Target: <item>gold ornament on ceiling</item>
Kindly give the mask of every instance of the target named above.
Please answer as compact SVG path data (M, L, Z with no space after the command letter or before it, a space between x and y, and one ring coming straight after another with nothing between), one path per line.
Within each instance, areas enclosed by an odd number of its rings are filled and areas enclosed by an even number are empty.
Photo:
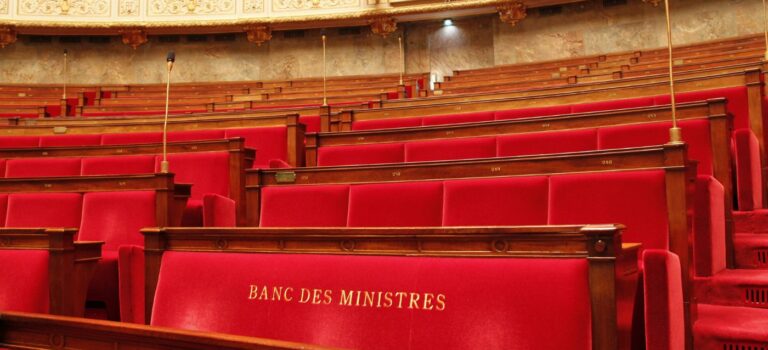
M499 13L500 19L503 22L509 24L514 27L520 21L527 17L527 8L525 4L519 1L515 1L496 6Z
M252 43L254 43L258 46L267 41L269 41L272 37L272 32L270 27L265 25L249 25L244 28L247 35L247 40Z
M147 35L143 29L131 28L129 29L124 29L119 31L122 36L122 40L123 44L129 45L134 49L148 42Z
M5 48L5 47L14 43L17 41L17 33L15 29L11 27L0 27L0 48Z
M381 36L384 37L393 32L397 29L397 24L396 20L392 17L378 17L369 20L372 32Z

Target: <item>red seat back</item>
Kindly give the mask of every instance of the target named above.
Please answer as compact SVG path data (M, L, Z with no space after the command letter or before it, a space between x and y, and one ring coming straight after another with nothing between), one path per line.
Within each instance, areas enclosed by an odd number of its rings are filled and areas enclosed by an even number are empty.
M82 195L78 193L15 193L8 195L5 227L27 227L78 228L81 221Z
M583 151L593 150L597 150L597 133L596 129L580 129L575 130L529 133L506 135L497 137L497 155L501 157L510 156L559 153Z
M220 129L204 129L200 130L176 131L167 133L167 141L171 142L192 141L207 140L224 139L224 131Z
M349 202L348 227L396 227L419 226L440 226L442 222L443 183L438 181L431 182L420 182L352 185L350 191Z
M41 250L16 250L0 249L0 311L12 311L38 313L49 313L49 255L47 251Z
M40 136L5 136L0 138L0 148L4 149L7 148L30 148L39 147L40 143Z
M645 337L647 349L658 349L681 350L685 349L685 327L680 263L678 256L666 250L645 250L642 256L644 271L643 285L644 291Z
M448 124L466 123L475 122L490 121L494 120L494 111L489 111L487 112L480 112L456 114L443 115L431 116L423 118L422 123L423 126L441 125Z
M83 205L81 225L78 240L89 241L105 241L103 248L106 251L116 251L120 245L134 245L143 246L143 237L139 232L143 227L157 227L155 191L125 191L123 192L90 192L83 195Z
M254 254L165 252L163 257L151 321L151 325L246 335L356 349L591 349L591 339L588 265L585 259L465 258L399 257L285 254Z
M162 132L140 132L138 133L126 133L106 134L102 135L102 144L106 145L140 144L151 143L162 143Z
M80 158L71 157L63 158L20 158L7 160L6 167L5 177L10 178L43 177L76 176L80 175L81 162Z
M512 177L508 178L458 180L444 181L444 205L442 226L504 225L546 225L547 221L548 203L547 196L549 183L547 177Z
M398 118L376 119L360 121L354 121L352 124L351 129L356 131L380 129L384 129L408 127L415 127L422 126L422 117L411 117L407 118Z
M178 153L168 154L168 159L170 172L175 174L174 181L180 183L188 183L193 184L190 200L201 200L204 194L216 194L229 197L229 152L197 152L195 153ZM156 168L159 172L162 157L158 155Z
M532 117L550 116L559 115L566 115L571 113L571 105L556 105L558 106L536 107L521 109L499 111L495 112L495 119L498 120L514 119Z
M262 198L261 203L260 226L265 227L345 227L347 223L348 200L349 194L349 185L333 185L327 186L319 185L317 186L288 186L266 187L261 191Z
M405 161L405 152L403 143L384 143L380 144L321 147L318 148L318 155L317 166L323 166L353 165L370 164L395 163L400 163Z
M86 157L82 159L81 170L81 175L106 175L129 174L150 174L155 172L156 155L136 155L134 156L91 157Z
M40 147L55 147L78 146L93 146L101 144L101 134L77 134L73 135L62 135L44 136L40 136Z
M462 138L413 142L405 143L405 161L410 162L448 160L482 158L490 158L496 156L496 137L475 137L473 138Z
M287 127L283 126L276 127L259 127L249 128L225 129L225 138L243 137L245 140L245 147L256 149L256 157L253 164L254 168L267 168L270 160L275 159L288 160L288 156L287 152L288 142Z
M572 113L578 113L621 109L654 106L654 97L639 97L641 98L620 99L586 103L582 104L577 104L572 106Z

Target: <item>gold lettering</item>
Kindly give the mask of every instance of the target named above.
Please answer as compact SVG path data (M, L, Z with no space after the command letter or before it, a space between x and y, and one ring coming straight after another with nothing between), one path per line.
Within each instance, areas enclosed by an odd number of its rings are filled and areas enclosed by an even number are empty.
M280 301L282 298L282 291L283 287L279 287L275 286L272 290L272 299L270 300L276 301Z
M355 292L350 291L348 294L346 290L341 290L341 297L339 301L340 306L341 305L345 305L350 306L352 305L352 301L353 293Z
M382 293L380 290L378 293L377 302L377 306L375 307L380 308L381 306Z
M250 290L248 299L251 300L256 299L258 295L258 286L256 285L250 285Z
M437 306L434 308L438 311L442 311L444 310L446 305L445 302L446 296L443 294L438 294L436 298Z
M373 306L373 302L375 294L375 292L372 292L364 291L364 299L362 307L363 306Z
M395 295L399 298L398 307L398 308L402 308L403 297L405 297L409 294L408 293L402 292L396 292Z
M312 298L312 304L314 304L316 305L321 303L322 290L320 289L313 289Z
M360 306L360 300L361 292L359 291L355 291L356 295L357 293L355 306Z
M293 300L293 298L291 294L289 294L289 292L291 293L293 292L293 288L291 287L286 287L284 291L283 299L287 302L289 302Z
M332 291L330 290L325 290L324 293L324 297L323 304L327 305L331 304L332 300Z
M385 302L384 307L386 308L390 308L393 304L393 298L392 300L393 293L391 292L385 292L384 295Z
M434 294L432 293L425 293L424 296L422 309L425 310L432 310L434 307L432 303L434 298Z
M268 299L268 294L267 287L265 286L261 289L261 293L259 295L258 299L260 300L264 300Z
M418 304L419 298L420 300L420 295L417 293L410 293L410 299L408 308L411 309L419 309Z
M311 295L311 291L305 288L301 288L301 294L300 298L299 303L305 303L309 302Z

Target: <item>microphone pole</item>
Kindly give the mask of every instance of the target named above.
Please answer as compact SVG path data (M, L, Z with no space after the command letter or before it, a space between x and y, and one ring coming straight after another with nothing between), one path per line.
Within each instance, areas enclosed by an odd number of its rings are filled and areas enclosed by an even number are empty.
M169 173L169 164L167 158L167 128L169 109L169 103L170 81L171 73L173 65L175 61L175 51L170 51L167 55L167 77L166 94L165 109L163 129L163 159L161 162L161 173Z
M63 90L62 99L66 101L67 95L67 90L68 70L68 50L64 48L63 52L64 60L64 70L63 74L64 74Z

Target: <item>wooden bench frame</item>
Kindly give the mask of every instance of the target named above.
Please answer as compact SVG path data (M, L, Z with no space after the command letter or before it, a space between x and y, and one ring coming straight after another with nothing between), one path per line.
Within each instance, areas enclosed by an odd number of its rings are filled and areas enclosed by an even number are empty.
M79 316L84 315L84 310L88 285L96 267L96 263L101 259L101 247L104 242L75 242L74 237L78 230L70 228L0 228L0 249L25 250L48 250L49 292L49 313L58 315Z
M616 300L622 288L617 281L617 275L636 274L637 246L631 246L624 254L621 242L621 225L597 225L590 226L471 227L461 228L332 228L269 228L206 229L198 228L149 228L142 231L145 237L146 286L146 319L151 319L151 312L159 274L162 256L165 251L255 253L278 253L407 256L486 257L500 258L521 257L555 257L586 258L589 263L590 297L592 301L592 318L593 349L617 349L619 343Z

